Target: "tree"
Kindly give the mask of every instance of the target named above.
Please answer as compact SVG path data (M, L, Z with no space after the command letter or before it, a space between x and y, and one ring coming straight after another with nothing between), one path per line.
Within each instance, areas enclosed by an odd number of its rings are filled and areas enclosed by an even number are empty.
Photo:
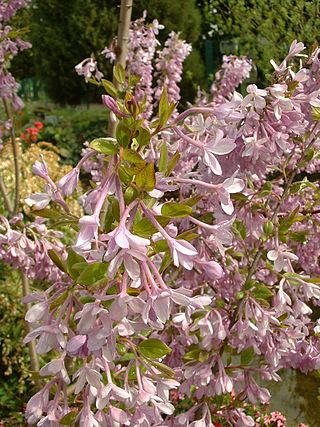
M87 98L89 92L88 88L76 74L74 70L75 65L92 53L96 55L102 50L106 43L116 32L117 14L116 6L102 0L71 0L67 1L61 0L34 0L31 19L31 38L33 45L35 66L37 74L44 82L49 95L54 101L62 103L78 103Z
M198 5L203 12L203 30L209 37L228 38L238 38L238 54L249 55L257 66L260 80L264 80L264 75L273 71L268 58L272 58L277 62L284 56L293 39L297 39L311 46L320 33L320 25L319 21L320 5L319 0L271 0L267 2L263 0L206 0L198 1Z

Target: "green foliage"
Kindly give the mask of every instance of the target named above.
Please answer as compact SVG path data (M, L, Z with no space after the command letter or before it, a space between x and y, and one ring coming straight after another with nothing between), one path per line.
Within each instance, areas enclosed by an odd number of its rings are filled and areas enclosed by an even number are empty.
M161 30L160 39L162 43L167 36L172 31L180 32L182 38L188 42L196 42L200 36L201 30L201 14L196 4L196 0L183 0L183 6L180 1L164 0L134 0L133 5L133 20L141 17L144 10L147 10L147 18L150 22L154 19L156 19L166 27L162 32Z
M320 12L320 1L290 0L271 0L267 2L263 0L254 0L250 1L242 0L201 0L197 1L203 12L203 29L207 34L212 25L218 26L213 33L213 37L223 38L237 38L239 45L239 54L251 56L258 69L259 79L263 81L265 73L272 73L273 69L268 60L272 58L278 63L284 58L292 41L297 39L311 46L316 38L319 42L320 26L319 16Z
M118 12L115 2L107 2L103 0L34 0L31 15L31 40L33 44L34 62L37 75L44 81L48 93L54 102L75 104L85 100L90 96L89 86L85 84L82 77L78 77L73 67L91 54L97 56L116 33Z
M196 46L192 45L192 50L190 54L186 59L184 63L182 80L179 85L181 90L181 103L184 107L187 101L194 100L196 96L198 87L204 88L206 87L205 68L203 59L201 55L202 50L200 45L198 49L198 42Z

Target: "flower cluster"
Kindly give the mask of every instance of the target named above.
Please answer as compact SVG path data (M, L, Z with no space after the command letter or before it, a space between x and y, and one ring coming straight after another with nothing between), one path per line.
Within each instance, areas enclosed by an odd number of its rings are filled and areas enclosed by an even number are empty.
M29 0L10 0L6 1L2 1L0 5L0 97L4 103L9 102L12 106L14 110L19 110L24 105L17 93L20 86L19 85L9 70L12 58L18 54L22 50L30 48L31 44L22 40L19 31L13 31L12 27L6 22L13 17L17 11L19 9L27 6L30 2ZM12 128L12 121L8 119L0 123L0 149L3 136ZM7 109L10 107L6 106L4 107Z
M178 85L182 77L183 64L186 58L191 53L191 45L180 39L178 34L171 31L163 49L159 51L155 66L156 70L157 86L155 89L155 98L159 101L164 86L167 89L169 101L178 102L180 99L180 89Z
M211 94L213 98L213 103L221 103L228 99L236 89L243 81L249 77L252 69L252 61L244 56L240 57L234 56L229 56L223 55L223 63L221 67L215 75L215 80L211 87Z
M143 17L132 22L130 27L129 34L127 60L127 70L128 76L127 86L133 86L135 99L139 103L144 104L144 111L142 116L147 119L151 117L160 98L163 88L167 88L168 96L170 101L178 102L180 99L180 89L178 85L182 77L183 63L191 51L191 45L180 39L177 33L171 31L163 49L159 48L160 43L157 38L158 32L164 28L156 19L150 24L146 24L146 12L144 12ZM97 69L97 63L91 58L87 58L75 67L76 70L79 75L84 75L87 82L92 77L94 73L97 81L101 79L102 75ZM117 44L115 38L110 46L105 48L101 53L112 62L116 59L116 52ZM154 86L154 76L157 80Z
M28 127L25 132L21 133L19 138L27 143L35 142L37 141L39 137L39 133L44 126L42 122L38 121L37 121L35 122L34 123L34 127Z
M279 368L294 368L306 373L320 368L320 344L317 325L311 316L313 306L320 301L319 280L311 276L299 254L314 232L319 234L318 202L320 190L318 185L299 175L319 152L320 127L316 109L320 106L319 49L315 48L310 57L298 63L294 60L304 49L303 44L294 41L284 62L275 66L274 83L264 90L249 84L245 98L240 93L224 94L220 102L192 107L178 115L174 112L175 104L165 88L160 97L156 119L147 121L144 106L118 64L114 70L120 88L112 88L113 96L103 94L103 103L118 119L116 138L105 137L92 140L78 165L55 184L50 177L45 162L36 162L34 172L46 183L46 192L29 196L27 203L52 218L52 205L59 205L62 222L75 224L65 199L77 189L81 169L98 157L99 177L83 198L85 214L78 220L76 238L72 245L50 257L64 276L56 279L48 289L29 298L34 304L26 316L33 329L25 338L26 343L36 339L38 354L51 354L51 360L40 369L40 376L45 377L42 389L29 400L26 410L28 424L56 426L75 423L81 426L168 426L213 427L217 419L238 427L255 426L256 420L246 412L245 402L267 404L270 398L268 389L260 385L260 380L280 381ZM172 403L182 397L190 400L190 405L177 414ZM227 397L227 403L221 406L221 396Z

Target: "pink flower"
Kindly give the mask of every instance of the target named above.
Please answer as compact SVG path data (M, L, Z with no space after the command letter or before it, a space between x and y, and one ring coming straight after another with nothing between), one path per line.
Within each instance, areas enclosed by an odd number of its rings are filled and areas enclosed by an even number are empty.
M248 94L243 100L243 106L252 106L257 110L262 110L266 105L265 97L267 96L267 92L266 90L258 89L257 85L252 84L247 86L247 90Z
M194 246L188 242L184 240L178 240L172 239L169 243L173 259L174 265L178 267L180 264L188 270L192 270L194 262L194 258L198 253Z
M77 186L78 184L80 170L76 167L77 168L74 168L68 173L60 179L58 183L58 187L65 196L70 196L73 192Z
M211 170L215 175L222 175L222 170L220 165L218 161L214 155L224 155L229 153L236 147L235 143L227 138L223 139L224 134L222 130L217 129L215 137L209 140L209 141L203 148L204 152L204 156L203 161Z
M97 243L98 237L98 229L100 225L99 217L95 214L89 215L84 216L79 220L80 230L78 234L76 242L73 248L78 252L86 251L91 249L92 240L94 239Z

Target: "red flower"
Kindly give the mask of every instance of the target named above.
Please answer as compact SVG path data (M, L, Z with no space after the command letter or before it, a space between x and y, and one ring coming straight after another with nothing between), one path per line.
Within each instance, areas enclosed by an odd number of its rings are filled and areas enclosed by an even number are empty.
M223 427L222 424L218 421L215 423L215 427Z
M41 129L45 126L44 125L42 122L38 121L37 120L34 124L36 128L40 130Z
M20 137L23 141L26 137L25 133L21 133L20 136Z

